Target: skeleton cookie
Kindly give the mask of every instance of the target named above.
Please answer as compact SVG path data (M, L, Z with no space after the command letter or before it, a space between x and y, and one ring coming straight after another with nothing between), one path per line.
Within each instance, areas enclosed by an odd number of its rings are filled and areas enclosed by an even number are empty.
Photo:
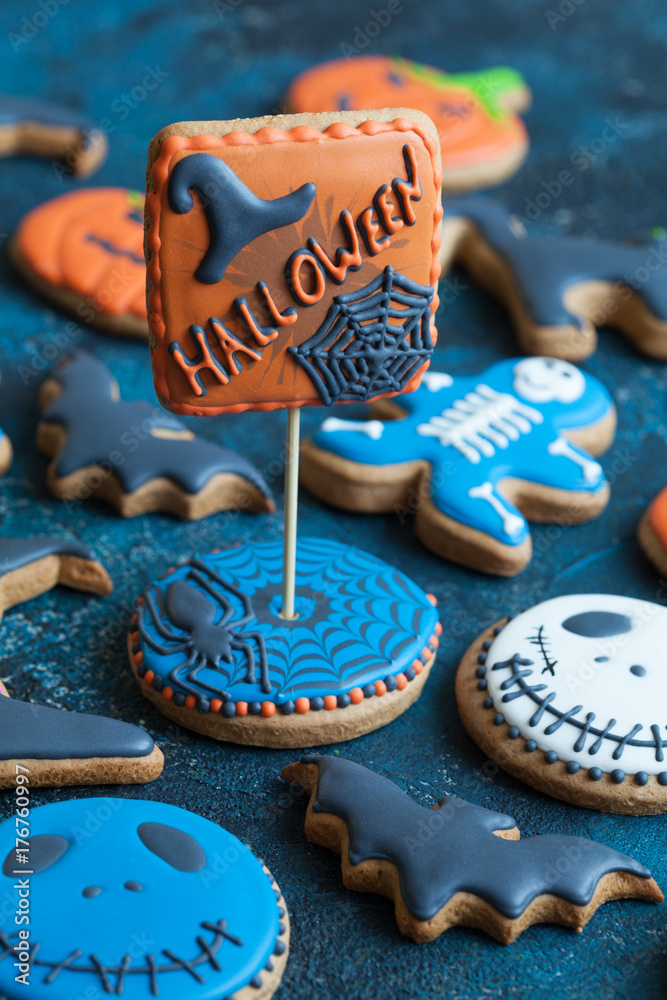
M27 996L32 1000L66 1000L73 997L99 997L110 994L136 1000L267 1000L277 988L287 962L290 924L281 894L273 878L242 842L217 824L173 805L133 799L89 798L46 804L31 811L27 843L18 841L15 815L0 824L0 892L11 915L0 927L0 995L12 1000ZM21 883L28 872L31 894L29 940L12 914L23 910Z
M596 327L608 325L618 328L640 352L667 361L667 283L664 265L667 255L667 242L635 246L596 242L574 237L529 237L522 223L501 206L481 198L448 198L444 206L441 260L444 272L455 262L464 265L479 284L498 297L509 310L523 351L579 361L594 353L597 342Z
M610 496L602 468L590 455L602 452L611 442L615 426L615 410L608 392L597 379L562 361L543 357L500 361L476 377L427 372L421 387L398 402L383 401L374 405L374 416L397 419L352 421L329 418L302 450L302 481L311 492L334 505L353 511L415 513L417 534L436 554L490 573L513 576L531 559L531 543L527 519L577 524L599 515Z
M614 813L643 814L667 812L667 725L663 714L667 698L667 673L664 667L664 638L667 627L667 609L651 602L614 595L592 594L555 597L489 629L473 643L460 664L455 688L463 723L484 752L509 772L545 792L580 805Z

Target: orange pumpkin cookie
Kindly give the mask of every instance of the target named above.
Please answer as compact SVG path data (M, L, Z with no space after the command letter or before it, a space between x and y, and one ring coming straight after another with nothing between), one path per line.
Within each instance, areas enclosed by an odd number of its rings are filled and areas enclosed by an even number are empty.
M42 294L76 316L77 320L116 334L144 339L148 336L145 294L146 272L143 251L143 195L123 188L92 188L69 193L40 205L23 219L10 244L10 257L25 279Z
M663 577L667 578L667 486L655 497L640 521L638 528L638 539L645 553Z
M437 127L441 145L443 169L443 190L470 190L499 184L515 173L527 155L528 139L524 124L516 114L530 106L530 92L519 73L506 67L494 67L474 73L447 74L438 69L396 57L363 56L337 60L314 66L293 80L287 96L289 110L297 112L316 112L334 110L352 110L379 107L414 107L429 115Z

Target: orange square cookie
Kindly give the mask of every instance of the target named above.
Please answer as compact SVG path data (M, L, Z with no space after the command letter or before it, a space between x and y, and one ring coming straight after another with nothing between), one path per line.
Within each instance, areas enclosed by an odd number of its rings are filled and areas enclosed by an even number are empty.
M200 415L369 400L415 389L428 364L437 335L435 327L440 233L440 158L436 128L427 116L412 109L385 109L377 111L290 115L224 122L186 122L164 128L150 144L148 166L146 244L150 338L156 389L161 402L176 413Z

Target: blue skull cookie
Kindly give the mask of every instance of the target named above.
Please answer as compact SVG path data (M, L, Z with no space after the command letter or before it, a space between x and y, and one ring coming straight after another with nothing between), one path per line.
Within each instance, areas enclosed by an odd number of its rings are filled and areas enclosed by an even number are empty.
M283 541L248 543L202 557L195 557L150 586L138 603L136 621L129 637L130 663L144 695L169 717L191 729L221 740L267 746L312 746L349 739L375 729L401 714L419 697L434 660L441 630L434 599L393 566L359 549L334 541L308 537L298 539L296 562L295 620L282 619Z
M10 1000L67 1000L78 997L124 996L128 1000L208 1000L268 998L278 986L286 963L289 943L289 922L279 888L247 847L220 826L174 805L132 799L88 798L48 804L31 811L25 843L17 844L17 823L15 815L0 824L0 891L6 904L0 916L0 994ZM20 919L26 907L26 888L30 891L29 923Z
M414 512L416 531L422 541L438 555L485 572L511 576L524 568L533 553L527 520L556 522L563 526L585 522L598 515L608 502L609 489L601 466L591 457L610 445L615 428L615 409L609 393L596 378L563 361L538 357L500 361L476 376L457 376L427 371L418 390L393 401L378 401L371 416L391 418L354 421L329 418L302 448L301 477L305 487L323 500L348 510L364 512L394 512L401 518Z

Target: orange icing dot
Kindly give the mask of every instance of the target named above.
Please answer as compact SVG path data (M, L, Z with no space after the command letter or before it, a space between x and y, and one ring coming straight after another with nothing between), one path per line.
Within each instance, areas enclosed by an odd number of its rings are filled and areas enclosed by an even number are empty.
M247 716L248 712L248 703L240 701L236 703L236 714L239 716Z
M163 688L162 694L163 700L171 701L174 693L171 687L168 686Z
M210 710L215 713L219 713L221 709L223 702L219 699L215 698L211 699L210 706Z
M147 670L143 678L144 682L149 686L151 686L155 675L152 670Z
M350 699L353 704L357 704L361 703L364 699L364 695L362 690L360 687L356 687L350 691L349 694Z
M402 690L406 687L408 682L406 677L403 673L399 673L396 677L397 685L398 690Z
M337 706L337 697L333 695L329 695L324 697L324 708L327 710L334 710Z
M295 710L297 714L304 714L309 711L310 707L310 700L305 697L301 697L296 700L295 705Z
M194 709L197 704L197 699L195 695L187 695L185 701L185 707L189 709Z
M382 696L386 694L387 690L386 684L382 680L377 680L374 685L377 696Z

